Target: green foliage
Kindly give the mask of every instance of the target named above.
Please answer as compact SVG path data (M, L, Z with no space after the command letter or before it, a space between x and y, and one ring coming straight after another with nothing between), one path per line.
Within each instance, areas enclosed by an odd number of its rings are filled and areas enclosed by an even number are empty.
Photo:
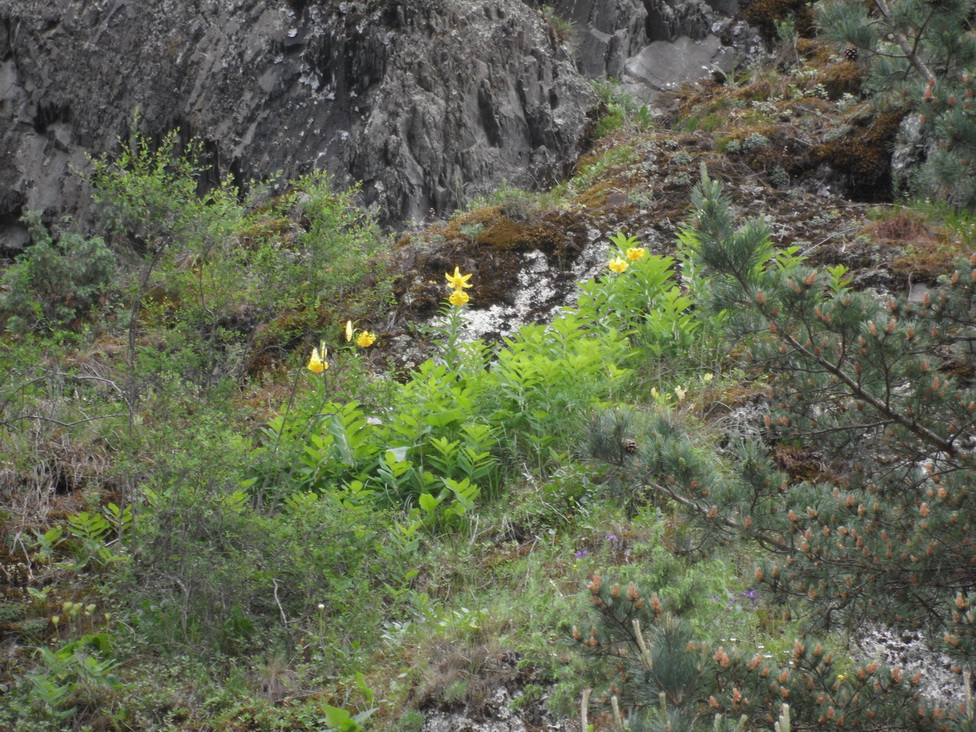
M629 456L610 449L623 433L618 419L593 424L603 436L590 444L596 455L621 467L634 484L676 500L711 542L747 537L769 554L756 570L755 579L790 616L803 618L810 632L855 631L869 621L893 628L923 629L933 643L943 642L961 669L972 669L976 652L976 592L971 535L973 459L965 445L976 426L976 393L967 377L974 357L974 264L964 262L939 291L919 303L852 290L845 267L832 267L823 272L805 267L793 254L775 254L758 223L736 230L720 186L705 177L697 190L693 226L697 252L714 292L711 306L728 312L731 332L741 339L755 373L771 376L772 402L766 425L768 437L792 449L831 456L819 480L793 480L777 471L760 443L743 441L719 457L679 419L664 412L633 433L638 450ZM917 682L871 664L843 683L825 652L810 639L796 646L790 671L768 669L766 676L779 679L780 692L772 695L750 676L766 667L760 655L748 663L710 647L705 655L717 662L709 704L717 711L753 714L761 706L771 719L783 698L789 698L794 723L856 727L866 710L887 723L929 725L935 711L909 701ZM752 708L728 694L729 687L752 700Z
M574 35L576 30L575 25L572 21L563 17L550 5L542 5L541 10L543 16L557 38L562 41L569 41Z
M333 665L367 638L383 610L387 582L393 587L404 575L397 567L401 559L385 548L384 514L352 505L342 493L296 494L282 512L267 517L251 510L245 492L221 490L219 486L185 483L151 495L149 507L135 542L140 549L133 564L131 590L143 604L134 619L142 637L172 649L191 643L201 652L234 655L281 643L308 647L320 662ZM322 604L326 618L358 618L354 624L336 625L317 622L315 608ZM166 566L164 575L156 575L156 566Z
M883 0L874 0L873 7L851 0L833 0L817 5L818 22L831 40L858 48L870 65L870 84L879 105L910 105L935 143L922 171L925 192L971 210L976 203L976 174L971 167L976 160L976 119L971 103L976 65L976 38L971 31L974 6L973 0L947 0L934 3L917 0L889 4Z
M119 140L120 149L115 155L105 154L93 160L90 182L95 200L104 205L103 217L111 231L126 238L134 251L156 258L172 247L171 256L186 264L207 259L213 248L224 241L227 234L240 223L241 210L237 203L237 191L228 180L199 195L199 178L205 169L202 159L202 143L195 141L182 150L176 129L157 142L139 131L140 116L135 113L127 140Z
M600 102L599 109L600 115L593 133L593 138L598 140L611 135L629 124L643 131L651 129L656 121L649 105L641 103L634 95L622 87L619 81L614 79L592 81L592 84Z
M506 340L506 347L500 350L487 376L480 409L506 438L506 458L513 463L528 457L534 465L542 465L552 449L561 450L576 442L579 431L590 409L600 401L609 397L620 387L628 372L624 365L628 350L627 341L613 328L590 331L586 322L571 313L557 319L547 326L524 325L514 337Z
M274 295L273 305L290 302L295 307L302 303L312 308L320 304L329 304L368 288L361 296L381 304L388 293L388 283L376 275L383 270L382 258L384 240L373 216L357 205L358 187L337 191L330 174L316 171L292 182L288 192L274 201L271 206L252 213L250 226L266 225L296 217L303 223L301 231L293 238L271 226L269 234L258 237L259 244L252 253L239 253L254 277L255 297L260 297L261 288Z
M893 728L908 724L918 729L928 729L925 706L916 700L911 683L903 682L901 673L874 662L860 667L852 674L839 674L832 654L813 641L795 641L787 663L781 664L761 653L743 655L726 649L715 640L696 637L690 625L666 609L666 603L655 594L647 598L633 581L626 588L594 574L588 586L595 618L589 634L573 628L573 636L584 653L611 666L616 672L602 700L612 697L635 732L668 729L706 732L715 729L768 729L781 714L784 700L789 701L791 721L800 728L835 729Z
M692 299L683 294L675 279L674 259L666 256L646 255L630 263L625 272L581 284L577 315L588 323L616 329L624 335L632 337L635 343L653 357L674 356L687 352L700 335L701 323L692 310ZM627 252L640 243L634 238L619 233L610 238L616 249L611 255L627 260Z
M779 437L830 449L844 474L838 489L811 485L795 488L778 511L755 521L766 538L784 546L800 535L804 538L790 567L777 566L777 577L765 578L776 591L806 595L821 605L821 622L862 622L866 616L887 623L927 627L939 636L957 625L953 619L967 601L957 599L976 589L967 543L972 462L962 444L976 424L970 405L976 397L971 384L955 375L972 363L974 325L972 264L964 263L935 295L918 304L894 297L883 299L851 289L841 266L823 273L801 267L751 270L747 258L738 263L722 254L729 241L716 238L702 241L701 255L728 285L726 305L739 310L735 325L748 330L764 322L766 335L750 339L751 359L767 373L778 376L770 430ZM773 486L752 485L749 501L778 492ZM949 645L971 659L972 648L951 633ZM871 434L870 450L860 440ZM904 577L906 562L914 566Z
M103 633L82 636L77 640L67 643L55 651L43 647L38 649L38 656L44 670L27 677L30 687L30 705L49 718L60 721L67 720L84 708L109 708L112 695L122 689L122 685L114 672L117 663L115 659L111 639Z
M67 533L64 526L56 525L45 531L32 529L33 537L29 542L33 555L41 563L50 563L58 549L68 549L75 557L74 561L67 565L72 571L78 571L90 566L101 569L114 562L123 561L124 557L110 545L120 539L131 528L132 520L131 504L121 509L114 503L109 503L101 513L84 511L67 517Z
M7 328L16 333L62 328L87 315L105 297L116 267L115 255L98 236L88 239L66 230L67 220L53 234L43 225L39 212L32 212L23 217L34 242L4 273L0 286L4 292L0 308L8 315Z

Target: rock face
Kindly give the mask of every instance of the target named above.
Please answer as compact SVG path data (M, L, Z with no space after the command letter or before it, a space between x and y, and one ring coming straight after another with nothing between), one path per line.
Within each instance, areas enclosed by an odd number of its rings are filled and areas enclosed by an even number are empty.
M448 211L475 195L494 189L502 180L530 189L563 175L576 159L594 94L539 12L519 0L365 0L355 3L311 0L296 8L283 0L160 0L150 3L121 0L0 0L0 247L15 248L24 236L16 221L26 210L43 209L49 216L68 211L85 216L89 204L83 181L70 171L87 167L87 155L112 149L139 108L144 134L159 135L179 126L182 135L203 138L214 176L233 175L241 182L282 173L286 180L314 169L329 169L342 185L362 180L364 202L377 205L385 223L400 223Z
M579 71L592 78L611 78L620 80L624 88L639 100L646 102L654 101L661 92L675 91L685 82L709 76L715 69L727 74L736 62L746 65L759 48L757 33L745 23L731 21L739 9L737 0L588 0L533 0L537 5L550 4L555 13L574 24L575 32L574 45Z
M574 24L576 53L581 71L590 78L620 77L627 59L638 51L647 41L646 27L648 14L641 0L555 0L551 2L537 0L537 5L550 5L556 14Z

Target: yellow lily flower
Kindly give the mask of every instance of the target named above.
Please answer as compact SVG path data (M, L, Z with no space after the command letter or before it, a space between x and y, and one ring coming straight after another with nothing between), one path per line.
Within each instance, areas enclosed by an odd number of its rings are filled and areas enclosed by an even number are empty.
M645 248L641 247L634 247L627 249L626 256L629 260L633 262L637 261L641 259L645 256Z
M307 365L308 370L309 370L316 374L320 374L324 371L329 368L329 363L325 360L327 356L327 350L323 343L321 346L321 351L317 348L313 348L313 352Z
M345 335L347 342L351 341L353 337L353 326L351 320L347 320L345 328Z
M458 291L473 286L467 282L472 276L472 274L461 275L459 268L456 265L454 274L445 273L445 277L448 281L451 287Z
M356 342L359 347L366 348L372 345L376 339L376 335L367 331L362 331L357 337Z
M627 269L629 265L627 261L619 257L612 258L607 266L612 271L616 273L623 273Z
M467 293L459 289L455 289L449 297L449 303L456 307L460 307L468 303L470 299Z

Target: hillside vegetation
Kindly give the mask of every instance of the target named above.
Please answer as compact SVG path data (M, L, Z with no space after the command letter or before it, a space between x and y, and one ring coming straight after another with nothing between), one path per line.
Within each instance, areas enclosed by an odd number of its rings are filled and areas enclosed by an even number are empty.
M29 218L34 245L4 270L0 304L0 630L3 634L0 727L13 730L416 730L447 710L483 719L601 730L973 730L976 716L967 686L976 660L975 454L976 438L976 243L972 213L941 200L938 177L916 183L928 196L889 203L891 146L909 106L879 109L863 89L868 66L782 24L770 66L684 90L660 120L610 84L600 88L603 115L575 175L548 193L503 190L425 228L390 237L324 174L291 181L280 196L256 182L244 196L228 181L200 195L201 149L141 136L137 120L121 149L96 160L90 182L103 214L98 235ZM490 305L514 302L525 252L542 252L547 269L567 276L594 246L601 263L554 316L484 341L469 338L469 320ZM909 638L921 664L890 655L870 637Z

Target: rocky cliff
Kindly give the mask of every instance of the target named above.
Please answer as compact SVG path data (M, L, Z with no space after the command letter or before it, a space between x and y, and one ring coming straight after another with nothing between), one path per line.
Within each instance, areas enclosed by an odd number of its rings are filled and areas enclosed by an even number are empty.
M158 135L174 128L205 140L213 175L233 174L239 181L267 178L279 170L286 179L319 167L333 172L341 184L362 181L364 202L377 206L386 222L404 222L451 210L457 203L504 181L529 188L561 177L578 153L594 94L539 11L518 0L375 0L289 4L284 0L164 0L148 3L119 0L0 0L0 245L15 249L26 236L16 221L29 209L85 214L88 203L82 180L71 170L85 170L88 155L111 149L139 108L144 133Z

